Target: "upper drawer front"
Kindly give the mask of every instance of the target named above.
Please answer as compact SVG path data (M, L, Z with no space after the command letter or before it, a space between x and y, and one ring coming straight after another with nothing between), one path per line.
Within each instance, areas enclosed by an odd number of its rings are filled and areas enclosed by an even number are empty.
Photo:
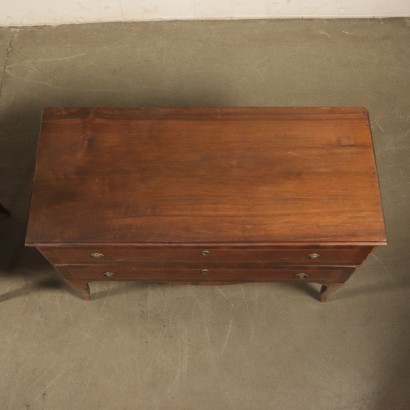
M161 261L178 262L192 262L201 264L209 262L225 262L230 261L241 262L259 262L263 261L284 264L324 265L329 264L352 265L360 264L365 258L372 248L368 247L349 247L281 248L261 248L197 247L102 247L53 248L49 247L39 249L53 264L78 264L143 262L147 266L151 263L157 263Z

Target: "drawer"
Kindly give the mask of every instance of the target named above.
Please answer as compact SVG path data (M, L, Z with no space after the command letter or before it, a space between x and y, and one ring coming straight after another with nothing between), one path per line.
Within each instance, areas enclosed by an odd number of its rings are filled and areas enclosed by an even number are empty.
M178 262L184 261L201 263L225 261L248 262L258 262L263 261L281 264L322 265L330 264L337 265L357 265L361 263L372 249L371 247L312 247L308 248L282 247L246 247L135 247L76 247L70 248L44 247L39 249L47 259L58 265L71 264L120 263L143 262L147 265L151 263L157 263L161 261Z
M285 267L272 269L172 269L161 269L139 268L127 266L111 265L103 265L99 267L67 267L63 270L73 278L88 281L123 280L128 280L160 282L200 282L213 281L246 282L293 281L335 281L342 278L345 274L353 272L354 267L336 268L313 267L309 266L292 267L292 270Z

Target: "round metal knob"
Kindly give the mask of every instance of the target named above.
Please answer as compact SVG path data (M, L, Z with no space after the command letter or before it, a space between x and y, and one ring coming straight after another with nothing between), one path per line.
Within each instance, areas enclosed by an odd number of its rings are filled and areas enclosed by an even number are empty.
M202 269L201 272L201 274L208 274L209 272L209 270L207 269Z
M304 273L299 273L295 275L295 278L300 279L304 279L308 278L308 274Z
M91 255L93 258L100 259L104 257L104 254L96 252L97 253L92 253Z
M108 278L113 277L115 274L116 273L112 272L106 271L108 272L104 272L103 275Z
M316 259L320 257L321 256L317 253L312 253L307 256L309 259Z
M208 250L202 250L201 253L202 256L206 256L209 255L210 251Z

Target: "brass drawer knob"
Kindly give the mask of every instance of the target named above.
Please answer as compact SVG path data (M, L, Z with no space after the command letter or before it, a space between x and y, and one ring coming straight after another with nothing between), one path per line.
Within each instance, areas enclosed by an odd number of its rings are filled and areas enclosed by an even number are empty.
M208 274L209 272L209 270L207 269L202 269L201 272L201 274Z
M96 252L97 253L93 253L90 255L94 258L99 259L104 258L104 254Z
M308 278L309 275L305 273L299 273L295 275L295 278L300 279L304 279Z
M202 256L206 256L209 255L210 251L208 250L202 250L201 253Z
M312 253L307 256L309 259L317 259L321 256L317 253Z
M106 271L108 272L104 272L103 275L104 276L108 278L112 277L116 274L114 272Z

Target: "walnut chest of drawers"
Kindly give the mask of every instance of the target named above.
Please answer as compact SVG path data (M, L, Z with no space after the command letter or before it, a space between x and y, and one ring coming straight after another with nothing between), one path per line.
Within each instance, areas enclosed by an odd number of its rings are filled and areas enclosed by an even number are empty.
M346 281L374 247L386 243L379 189L367 110L362 108L50 108L44 110L37 157L26 244L37 248L54 266L68 284L80 292L84 299L90 299L89 282L121 280L202 284L290 281L321 283L320 300L325 301L330 293Z

